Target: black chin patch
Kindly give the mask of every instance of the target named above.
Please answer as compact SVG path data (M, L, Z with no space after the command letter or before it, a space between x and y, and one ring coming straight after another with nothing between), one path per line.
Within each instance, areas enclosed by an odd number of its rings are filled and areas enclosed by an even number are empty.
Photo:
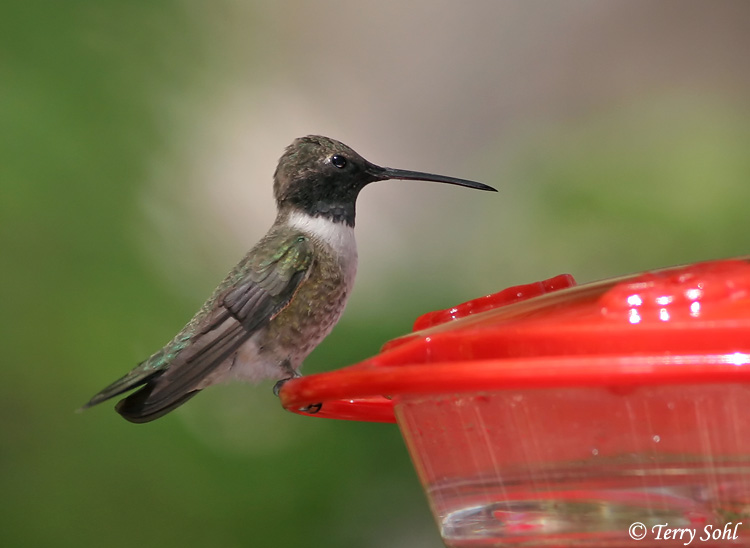
M318 201L306 210L307 213L315 217L323 217L337 223L345 223L347 226L354 227L355 221L355 207L354 203L347 204L335 203L331 203L323 201Z

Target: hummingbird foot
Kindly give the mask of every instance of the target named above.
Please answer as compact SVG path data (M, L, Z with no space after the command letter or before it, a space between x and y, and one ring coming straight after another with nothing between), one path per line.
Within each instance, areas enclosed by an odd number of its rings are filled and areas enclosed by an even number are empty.
M282 386L287 382L292 379L297 377L289 377L291 378L287 378L277 381L274 386L273 391L274 395L278 397L280 393Z
M273 390L274 395L278 397L281 389L284 384L290 380L296 378L303 376L292 367L288 361L284 361L281 366L283 370L289 374L289 376L285 378L280 380L274 385Z
M285 383L292 379L301 377L302 376L299 372L292 368L288 361L282 362L282 369L289 373L289 377L280 380L275 384L273 389L274 395L279 396L281 389ZM315 403L299 409L300 412L311 414L316 414L322 409L322 403Z
M300 408L299 411L304 413L311 414L315 414L319 412L322 407L322 403L316 403ZM273 391L274 395L278 397L281 389L284 384L290 380L303 376L297 373L297 374L291 377L280 380L274 385Z

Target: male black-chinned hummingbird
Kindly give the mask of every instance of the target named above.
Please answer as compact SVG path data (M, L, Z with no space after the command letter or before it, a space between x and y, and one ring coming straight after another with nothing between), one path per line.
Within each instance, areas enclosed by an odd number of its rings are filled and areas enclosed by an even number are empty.
M222 282L194 317L170 342L127 374L94 396L83 408L90 407L135 388L141 388L120 401L115 408L126 420L137 423L149 422L171 411L210 385L234 379L256 381L277 379L276 394L282 383L296 376L303 360L330 332L339 319L352 289L357 267L357 253L354 233L356 200L362 188L373 182L394 179L433 181L490 191L496 190L481 183L439 175L380 167L369 162L343 143L323 136L307 136L296 140L284 151L274 175L274 194L277 206L277 217L267 234L256 244Z

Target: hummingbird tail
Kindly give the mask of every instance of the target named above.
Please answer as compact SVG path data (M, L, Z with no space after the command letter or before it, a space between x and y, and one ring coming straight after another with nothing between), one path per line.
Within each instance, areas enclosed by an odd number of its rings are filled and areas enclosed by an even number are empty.
M157 398L152 397L152 393L159 384L159 377L165 372L157 371L145 376L131 373L116 381L95 395L92 399L78 410L82 411L140 386L140 389L118 402L115 408L120 415L127 420L134 423L144 423L157 419L178 407L198 393L199 389L194 390L181 394L170 394L168 398L161 397Z
M197 394L200 390L195 390L185 393L174 399L166 399L161 398L156 400L150 396L159 382L150 382L144 386L139 390L118 402L115 408L118 413L124 418L130 422L137 423L144 423L152 421L161 417L183 404Z
M198 329L191 324L168 345L140 364L129 373L94 396L82 409L87 408L134 389L141 388L120 401L114 409L129 422L140 423L149 422L166 414L184 403L226 373L233 363L234 358L230 359L253 332L248 330L248 324L239 322L225 308L220 308L218 313L205 321L206 325ZM259 301L256 294L252 302Z
M137 368L111 384L92 397L91 400L81 407L79 411L82 411L145 384L150 382L155 377L162 373L159 371L151 371L145 374L140 368Z

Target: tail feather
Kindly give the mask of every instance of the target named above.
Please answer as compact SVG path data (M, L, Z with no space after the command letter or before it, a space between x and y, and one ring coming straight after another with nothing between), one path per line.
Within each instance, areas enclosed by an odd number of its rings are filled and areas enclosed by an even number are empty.
M136 423L143 423L152 421L168 413L184 403L198 393L199 389L180 394L171 393L166 395L153 392L160 384L159 380L165 371L152 371L145 374L137 368L97 393L91 400L81 407L80 412L124 393L139 387L140 389L118 402L115 407L116 411L128 421Z
M140 387L141 388L120 401L115 408L126 420L138 423L148 422L159 418L187 401L226 372L233 362L229 359L251 335L244 325L222 312L216 325L194 337L190 335L191 324L168 345L140 364L136 368L95 395L82 409L86 409L111 398Z
M131 390L148 383L163 373L162 371L143 371L140 366L114 382L93 396L90 401L80 408L81 411L89 408Z
M197 394L201 390L195 390L185 393L178 397L174 398L155 398L151 397L154 390L158 384L158 380L147 384L137 391L125 398L119 401L115 408L120 415L127 420L134 423L143 423L152 421L159 418L173 410L181 405Z

